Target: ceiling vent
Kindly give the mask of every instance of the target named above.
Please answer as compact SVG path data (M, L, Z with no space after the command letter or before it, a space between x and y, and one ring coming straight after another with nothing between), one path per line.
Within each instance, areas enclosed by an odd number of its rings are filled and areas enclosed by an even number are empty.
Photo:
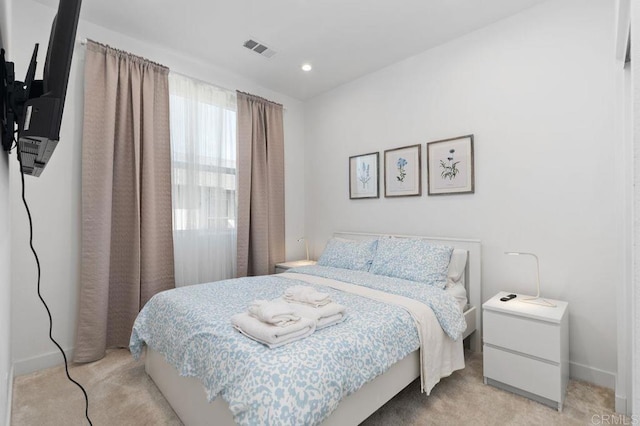
M248 49L261 55L267 58L270 58L276 54L276 51L252 39L245 41L243 46Z

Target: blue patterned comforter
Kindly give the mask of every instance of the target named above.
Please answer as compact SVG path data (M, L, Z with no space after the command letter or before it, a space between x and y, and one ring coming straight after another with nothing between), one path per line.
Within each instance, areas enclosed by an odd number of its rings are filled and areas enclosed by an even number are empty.
M338 325L317 331L309 337L272 350L240 334L230 325L230 316L245 310L250 302L256 299L271 299L281 296L285 289L293 285L309 285L294 279L272 275L223 281L175 289L157 294L145 306L136 319L130 342L131 353L138 358L145 344L161 354L183 376L197 377L204 384L209 401L219 396L228 403L236 423L244 425L315 425L323 421L337 406L340 400L352 393L419 347L419 337L410 314L402 308L326 287L318 287L321 291L329 293L334 301L347 307L348 318ZM385 291L384 287L395 286L394 293L419 299L430 305L441 323L451 321L450 332L456 330L455 312L464 320L454 299L443 291L429 295L430 290L410 290L410 284L393 282L386 278L362 272L362 277L336 268L316 267L299 268L297 272L334 278L347 282L362 280L362 284ZM451 308L449 314L435 312ZM451 302L447 308L447 296Z

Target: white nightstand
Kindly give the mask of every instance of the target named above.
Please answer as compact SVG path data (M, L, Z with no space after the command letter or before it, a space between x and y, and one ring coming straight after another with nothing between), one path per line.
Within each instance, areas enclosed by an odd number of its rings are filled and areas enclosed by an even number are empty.
M275 265L275 272L276 274L285 272L289 269L297 267L312 265L314 265L318 262L311 260L299 260L295 261L291 261L287 262L279 263Z
M520 295L507 302L501 302L500 298L510 293L501 292L483 304L483 345L484 382L527 397L551 406L561 412L569 378L568 351L568 303L549 299L557 307L547 307L523 302L524 295Z

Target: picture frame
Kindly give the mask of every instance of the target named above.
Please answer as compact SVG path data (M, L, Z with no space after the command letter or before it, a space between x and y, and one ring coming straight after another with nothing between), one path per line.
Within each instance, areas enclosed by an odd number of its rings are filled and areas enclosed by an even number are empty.
M427 164L428 186L428 195L447 195L471 193L475 192L474 147L474 135L470 134L453 138L435 141L427 143Z
M417 144L388 150L384 150L385 174L385 197L395 197L420 196L422 192L421 163L421 145Z
M363 154L349 157L349 199L356 199L379 198L379 151L373 153Z

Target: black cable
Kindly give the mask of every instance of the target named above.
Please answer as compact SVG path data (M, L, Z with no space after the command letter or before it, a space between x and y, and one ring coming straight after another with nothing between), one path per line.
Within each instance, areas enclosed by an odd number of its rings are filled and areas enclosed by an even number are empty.
M17 157L19 162L21 179L22 191L21 193L23 202L28 216L30 233L29 244L37 265L37 292L38 296L45 308L47 312L49 320L49 338L57 347L62 355L64 362L66 375L69 381L70 381L79 387L83 393L85 401L85 416L90 425L93 426L88 413L88 406L89 402L87 393L81 384L70 377L66 355L61 347L52 335L53 322L51 313L49 308L42 296L40 290L41 267L38 256L33 245L33 224L31 214L25 196L25 191L24 174L22 168L22 160L19 148L17 151Z

